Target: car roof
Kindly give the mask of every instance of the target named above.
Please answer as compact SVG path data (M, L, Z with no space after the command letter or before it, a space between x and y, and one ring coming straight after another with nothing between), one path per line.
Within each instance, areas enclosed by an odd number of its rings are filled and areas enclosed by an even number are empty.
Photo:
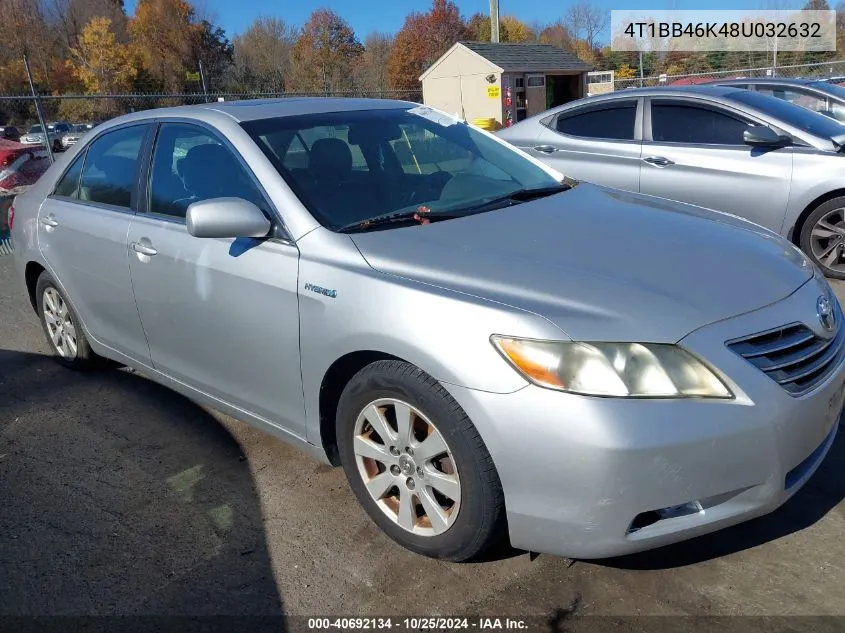
M722 80L714 80L714 82L720 85L725 85L736 84L743 85L751 83L756 84L768 84L807 85L817 83L825 83L824 79L795 78L781 77L749 78L738 78Z
M625 89L593 96L579 101L626 98L634 96L668 96L701 95L717 97L725 97L743 89L733 87L711 84L684 85L674 86L670 84L662 86Z
M285 98L261 99L215 102L148 110L118 117L109 121L109 123L171 116L204 119L223 114L239 122L316 113L325 113L362 110L383 110L413 107L419 105L411 102L386 99L316 97L289 97Z

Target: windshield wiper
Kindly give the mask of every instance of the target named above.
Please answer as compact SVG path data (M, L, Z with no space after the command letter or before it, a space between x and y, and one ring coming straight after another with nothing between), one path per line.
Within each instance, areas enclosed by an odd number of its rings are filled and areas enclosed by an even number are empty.
M572 186L567 184L560 184L552 186L520 189L484 202L478 205L460 209L452 209L442 212L420 209L398 211L377 216L345 225L335 230L340 233L361 232L389 224L406 223L413 221L421 224L425 224L433 220L453 219L495 208L507 202L521 202L548 196L568 190Z
M364 220L354 222L341 227L336 231L342 233L365 231L378 227L391 224L413 222L424 224L433 219L448 219L456 217L454 214L440 213L417 209L412 210L398 211L377 216Z
M509 206L513 203L518 203L550 196L559 193L566 191L573 187L568 184L558 184L553 186L519 189L503 195L491 199L474 206L466 207L455 214L464 215L498 209L504 206Z

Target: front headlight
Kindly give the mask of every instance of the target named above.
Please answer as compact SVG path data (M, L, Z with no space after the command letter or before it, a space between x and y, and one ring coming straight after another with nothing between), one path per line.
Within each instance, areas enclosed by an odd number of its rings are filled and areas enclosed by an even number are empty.
M717 376L696 357L676 345L647 343L561 342L529 340L494 335L490 340L507 361L528 380L540 386L585 395L642 398L732 398L733 394Z

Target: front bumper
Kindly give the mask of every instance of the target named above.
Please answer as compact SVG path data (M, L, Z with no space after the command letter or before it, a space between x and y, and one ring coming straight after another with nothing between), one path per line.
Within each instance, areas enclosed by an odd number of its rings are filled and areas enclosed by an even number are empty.
M810 393L796 399L757 368L725 347L725 341L798 321L820 333L821 327L814 312L820 289L812 280L786 299L772 306L697 330L679 343L718 369L737 398L731 401L705 400L632 400L578 396L530 386L511 394L495 394L448 386L451 392L477 426L495 462L504 489L511 541L514 547L582 559L610 557L650 549L711 532L773 511L798 491L816 470L834 441L845 394L845 361L840 357L827 379Z

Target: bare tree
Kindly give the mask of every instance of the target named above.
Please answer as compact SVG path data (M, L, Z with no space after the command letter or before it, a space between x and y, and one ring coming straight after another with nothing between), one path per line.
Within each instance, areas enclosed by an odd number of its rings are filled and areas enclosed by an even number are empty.
M112 30L120 42L125 42L127 38L127 19L122 7L120 0L41 0L45 19L56 34L60 47L65 51L77 46L80 34L87 24L95 17L104 17L111 20Z
M574 34L577 38L585 41L589 49L593 50L601 33L608 27L610 17L607 9L591 4L588 0L584 0L571 6L567 12L565 19L565 24L569 31Z
M263 16L256 19L245 32L235 37L233 42L234 48L235 80L243 90L281 91L285 89L285 81L290 68L292 50L298 35L298 29L275 17Z

